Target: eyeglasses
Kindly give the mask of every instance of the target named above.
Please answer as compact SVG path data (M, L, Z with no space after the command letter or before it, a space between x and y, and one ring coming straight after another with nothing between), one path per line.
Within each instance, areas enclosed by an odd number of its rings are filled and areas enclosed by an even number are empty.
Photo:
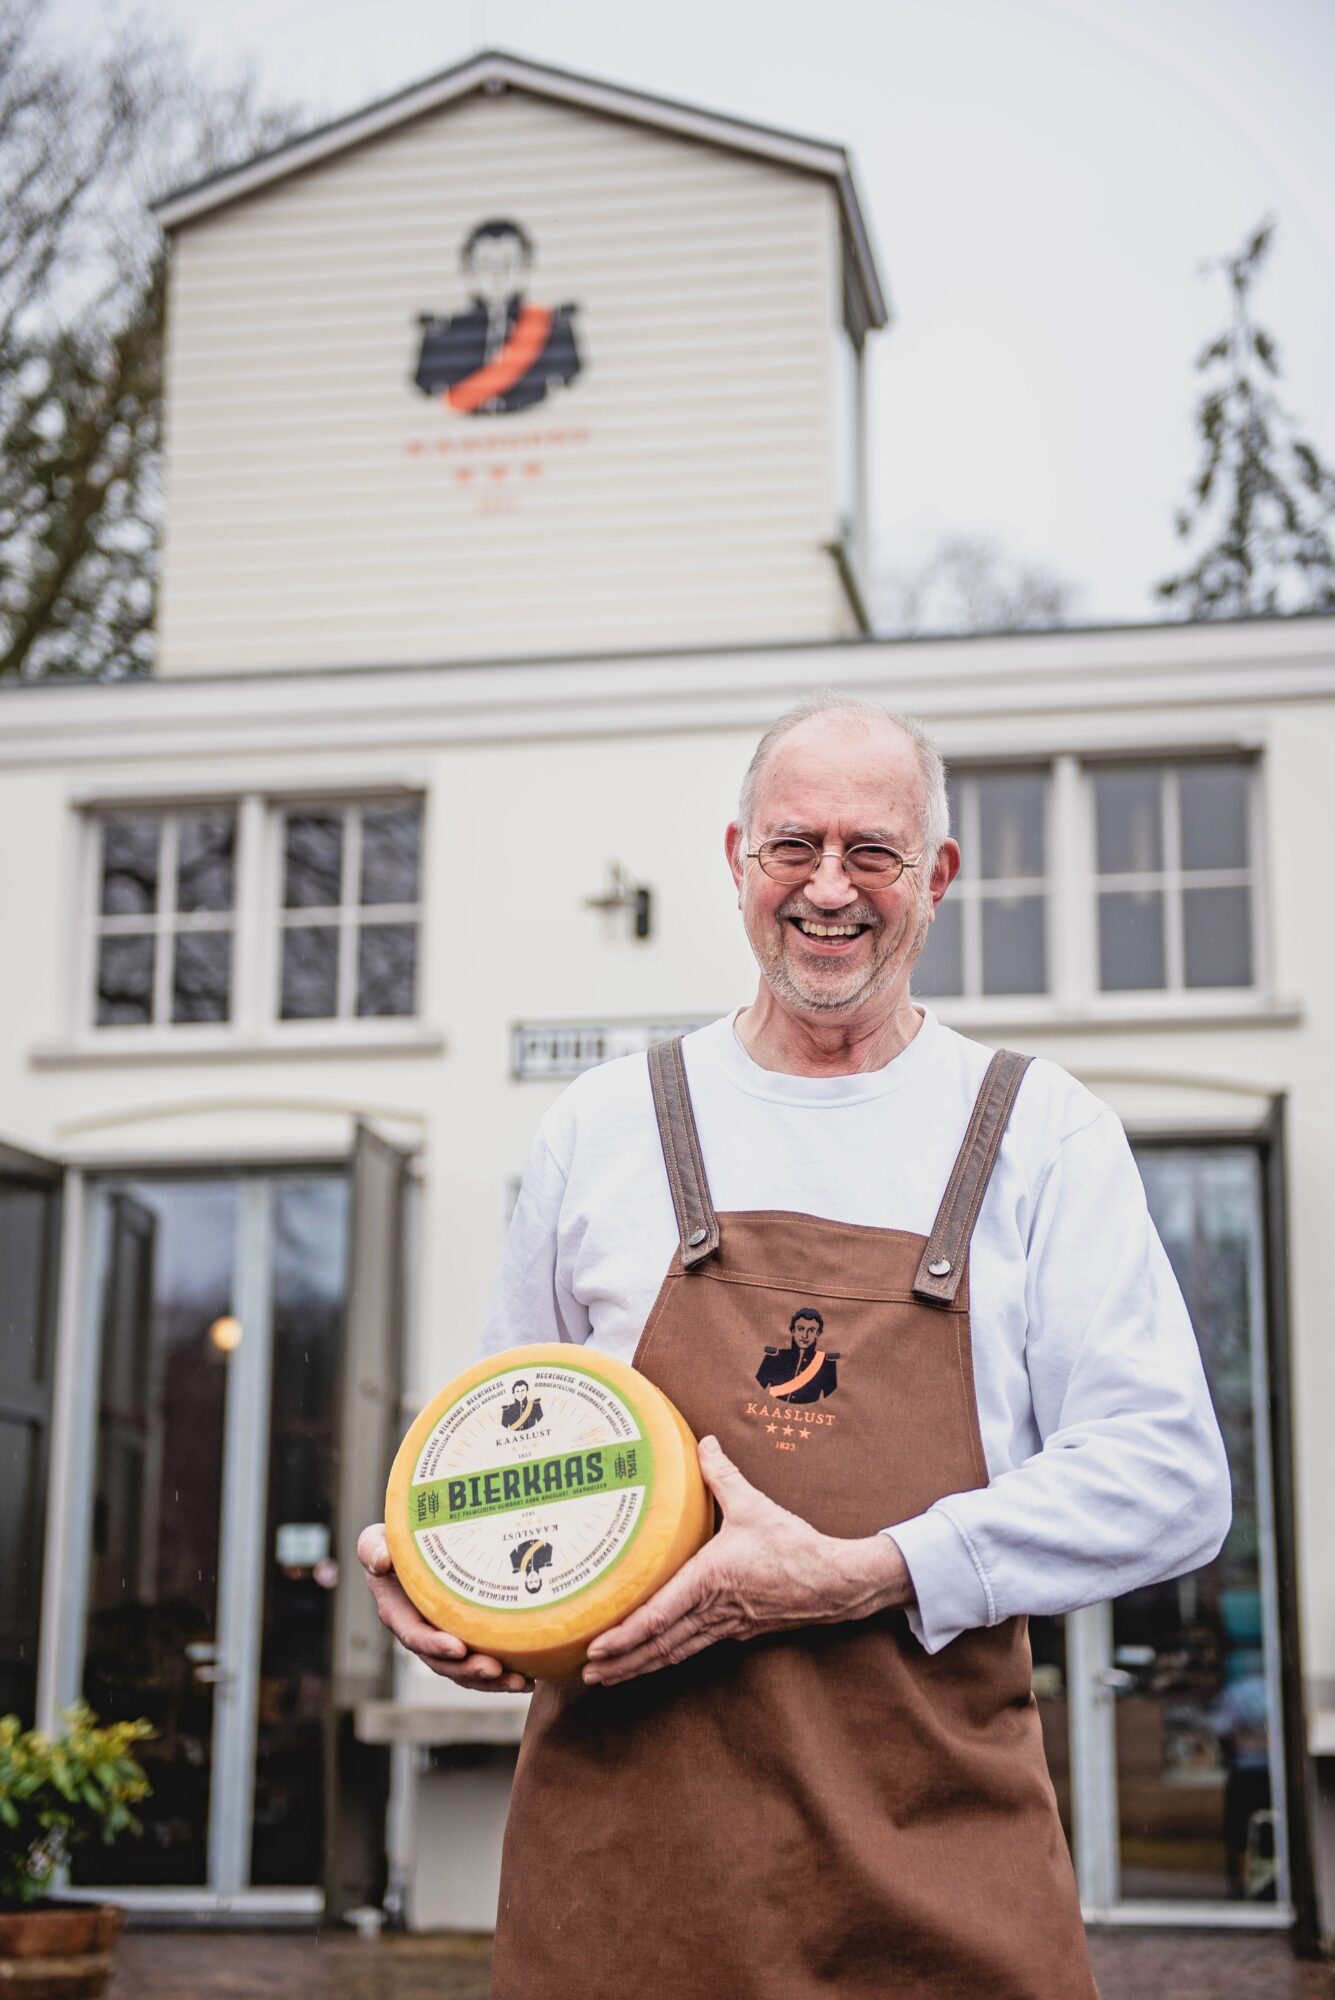
M795 885L809 880L817 871L826 852L837 855L849 880L856 885L869 888L885 888L897 881L905 868L917 867L922 855L910 860L889 846L873 842L857 843L845 849L821 849L807 839L794 836L784 836L762 842L757 850L747 852L747 858L755 859L766 874L776 881Z

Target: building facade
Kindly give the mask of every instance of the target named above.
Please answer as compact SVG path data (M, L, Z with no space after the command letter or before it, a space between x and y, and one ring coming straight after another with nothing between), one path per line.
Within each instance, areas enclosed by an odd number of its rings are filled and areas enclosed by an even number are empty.
M406 1420L472 1353L534 1124L572 1073L741 1003L754 980L720 843L756 733L793 698L831 684L921 715L946 754L965 863L921 962L921 997L961 1030L1063 1062L1123 1116L1196 1324L1234 1468L1236 1526L1218 1562L1189 1579L1034 1626L1035 1688L1087 1912L1102 1920L1293 1924L1308 1942L1335 1905L1335 1816L1323 1818L1324 1761L1335 1749L1335 1605L1321 1531L1331 1503L1321 1424L1333 1390L1330 1118L1335 958L1310 885L1331 819L1324 775L1335 744L1335 620L886 643L864 634L862 351L887 309L843 152L493 55L172 201L167 514L159 674L150 682L13 687L0 695L0 906L10 959L0 995L0 1148L3 1702L50 1716L83 1690L104 1713L149 1714L159 1728L147 1838L110 1860L127 1901L159 1911L304 1918L383 1898L411 1924L486 1928L523 1697L467 1697L385 1650L352 1556Z

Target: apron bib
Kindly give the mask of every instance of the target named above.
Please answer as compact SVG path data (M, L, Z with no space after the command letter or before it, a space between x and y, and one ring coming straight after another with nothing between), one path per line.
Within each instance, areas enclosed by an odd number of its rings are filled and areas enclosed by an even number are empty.
M491 2000L809 2000L836 1995L952 2000L1097 2000L1070 1862L1045 1762L1023 1618L965 1633L934 1656L921 1650L900 1610L862 1620L716 1645L678 1665L619 1686L587 1688L576 1677L538 1687L521 1747L504 1849ZM681 1240L637 1348L636 1366L672 1398L697 1436L711 1432L754 1486L828 1535L860 1538L925 1510L943 1495L987 1485L972 1381L967 1249L1027 1059L999 1052L986 1075L930 1237L782 1212L714 1212L678 1042L650 1052L651 1083Z

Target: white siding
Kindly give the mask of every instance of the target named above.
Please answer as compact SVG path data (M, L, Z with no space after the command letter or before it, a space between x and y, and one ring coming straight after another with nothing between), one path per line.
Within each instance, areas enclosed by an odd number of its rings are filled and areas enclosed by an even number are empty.
M163 673L432 660L746 640L832 637L850 629L847 608L825 544L835 531L831 341L839 294L838 203L822 180L509 91L434 113L183 228L174 242L168 356L168 513L160 632ZM454 312L467 302L458 249L477 221L513 216L536 243L529 295L540 304L577 303L582 376L527 413L468 419L414 388L419 312Z

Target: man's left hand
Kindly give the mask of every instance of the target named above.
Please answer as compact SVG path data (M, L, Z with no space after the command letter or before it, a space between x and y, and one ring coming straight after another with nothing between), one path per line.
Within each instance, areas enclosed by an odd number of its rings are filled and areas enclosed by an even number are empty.
M676 1663L723 1639L745 1639L793 1627L859 1619L879 1610L913 1602L913 1583L897 1544L885 1533L852 1540L826 1536L758 1491L729 1460L715 1439L707 1436L699 1446L700 1466L724 1516L718 1534L643 1606L592 1643L583 1677L587 1684L614 1684Z

